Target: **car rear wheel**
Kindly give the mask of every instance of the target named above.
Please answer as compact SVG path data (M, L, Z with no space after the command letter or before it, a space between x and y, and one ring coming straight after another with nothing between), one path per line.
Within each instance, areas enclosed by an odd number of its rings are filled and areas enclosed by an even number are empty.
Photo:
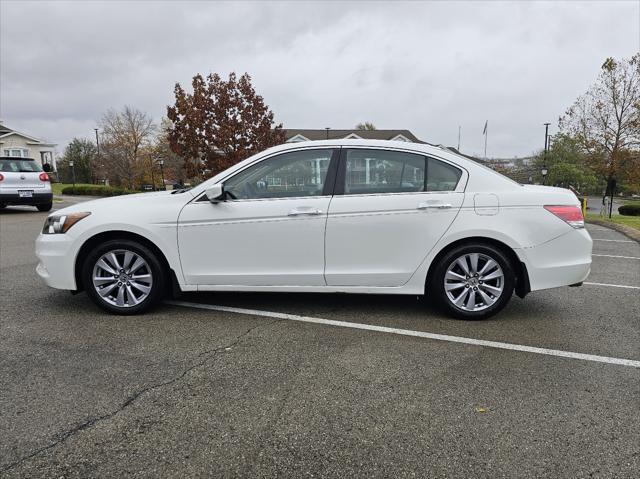
M504 308L512 296L515 284L515 274L509 259L500 249L488 244L466 244L453 249L443 256L438 262L430 286L430 291L436 298L441 307L449 314L459 319L478 320L485 319L497 313Z
M52 202L49 203L37 205L36 206L38 210L38 211L45 212L50 211L52 208Z
M163 267L156 255L146 246L130 240L110 240L100 245L91 252L84 261L82 272L82 278L84 286L89 296L99 307L113 314L130 315L144 312L156 304L162 298L165 283Z

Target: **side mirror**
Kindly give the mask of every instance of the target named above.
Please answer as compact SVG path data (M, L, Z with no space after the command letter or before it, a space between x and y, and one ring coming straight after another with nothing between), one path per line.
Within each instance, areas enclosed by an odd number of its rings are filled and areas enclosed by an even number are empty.
M225 200L226 194L225 196L223 184L219 183L212 186L205 191L205 194L208 200L212 203L217 203Z
M44 162L43 167L44 172L51 172L52 169L50 164L49 163L45 163Z

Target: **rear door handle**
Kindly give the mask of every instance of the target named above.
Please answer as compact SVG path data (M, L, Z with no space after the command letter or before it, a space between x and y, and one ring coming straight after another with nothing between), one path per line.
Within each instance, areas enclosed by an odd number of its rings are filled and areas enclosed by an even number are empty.
M322 210L316 208L310 207L298 207L289 211L288 215L290 216L311 215L320 215L322 214Z
M418 204L417 209L421 210L428 209L449 209L453 207L453 205L452 204L444 203L438 203L422 202Z

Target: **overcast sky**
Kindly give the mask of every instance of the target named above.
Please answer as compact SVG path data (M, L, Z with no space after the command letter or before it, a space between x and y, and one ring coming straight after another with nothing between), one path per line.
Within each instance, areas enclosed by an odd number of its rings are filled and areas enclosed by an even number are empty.
M291 128L350 128L360 121L371 121L379 128L408 129L425 141L457 146L458 126L462 126L462 152L482 154L484 146L482 131L485 120L489 121L488 156L526 156L544 144L544 122L550 121L555 132L558 116L594 81L605 57L629 57L640 49L640 1L494 2L312 2L44 1L0 1L0 116L6 126L57 142L59 153L73 136L92 137L98 119L107 108L133 105L160 120L172 100L174 82L189 83L194 73L251 73L255 87L275 113L276 120Z

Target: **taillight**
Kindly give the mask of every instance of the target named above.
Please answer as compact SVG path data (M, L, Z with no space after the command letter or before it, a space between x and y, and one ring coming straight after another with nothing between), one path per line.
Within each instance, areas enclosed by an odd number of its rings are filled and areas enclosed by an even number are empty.
M584 228L584 219L581 208L578 206L547 205L546 205L544 207L545 209L561 219L571 226L577 229Z
M45 172L41 172L39 176L40 181L46 182L51 180L50 179L47 173Z
M0 181L3 181L4 179L4 174L3 176L0 172Z

